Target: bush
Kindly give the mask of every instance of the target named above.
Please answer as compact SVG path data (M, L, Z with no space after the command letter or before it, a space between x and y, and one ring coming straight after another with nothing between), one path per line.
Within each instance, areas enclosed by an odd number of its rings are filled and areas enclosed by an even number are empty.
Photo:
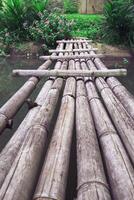
M70 33L72 29L72 22L68 22L66 18L63 16L61 16L57 13L50 13L50 14L46 11L41 15L41 19L40 21L36 20L30 28L30 31L31 39L34 40L38 42L42 42L46 44L47 46L52 47L56 45L56 40L62 39L64 38L66 39L70 37Z
M10 31L12 32L13 31L18 32L20 39L22 36L22 38L26 36L28 31L28 26L32 24L35 19L39 19L39 13L44 11L42 10L44 10L47 3L47 0L3 0L1 4L0 17L0 25L1 29L6 28Z
M64 12L67 13L77 13L78 11L78 1L76 0L65 0L63 1L64 5Z
M104 9L105 21L103 25L104 27L104 37L107 41L117 43L122 43L132 45L130 46L134 45L134 0L126 0L128 1L120 0L114 0L110 1L110 0L109 1L105 3Z

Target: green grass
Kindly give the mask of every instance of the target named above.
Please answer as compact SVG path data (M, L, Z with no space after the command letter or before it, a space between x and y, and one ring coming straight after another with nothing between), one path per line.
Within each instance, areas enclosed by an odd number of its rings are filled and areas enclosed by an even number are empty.
M94 40L101 40L102 31L101 30L101 24L104 18L104 16L102 15L90 15L74 14L67 14L65 15L67 19L71 21L72 19L74 22L74 27L72 32L72 36L75 37L87 37Z

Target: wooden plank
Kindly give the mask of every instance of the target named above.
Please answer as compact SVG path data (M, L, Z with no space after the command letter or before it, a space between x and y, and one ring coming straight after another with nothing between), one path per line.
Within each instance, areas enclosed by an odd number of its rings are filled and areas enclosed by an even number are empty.
M70 76L77 77L77 76L84 77L101 77L118 76L126 76L127 74L127 70L125 69L119 69L103 70L76 70L78 71L74 70L24 70L18 69L20 70L13 70L13 76L28 76L45 77L51 77L49 76L56 77L72 77Z

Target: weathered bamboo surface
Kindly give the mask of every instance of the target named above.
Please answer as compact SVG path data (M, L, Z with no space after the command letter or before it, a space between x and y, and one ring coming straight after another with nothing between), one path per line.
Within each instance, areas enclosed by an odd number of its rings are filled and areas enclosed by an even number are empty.
M64 53L69 52L67 53L72 52L70 53L75 52L87 52L87 49L74 49L72 50L49 50L50 53ZM91 51L96 51L99 49L97 48L91 48L93 49L88 49L89 53Z
M37 103L37 107L36 107L29 111L29 112L12 138L3 150L1 154L0 155L0 186L2 185L3 181L7 174L9 170L12 165L20 147L21 147L25 137L26 137L28 129L35 123L33 121L44 102L45 97L46 97L48 92L52 85L54 80L50 79L45 83L36 100L34 101ZM67 67L67 62L62 62L64 63L58 62L57 62L55 66L55 69L66 69Z
M77 141L77 157L78 179L78 184L77 188L78 194L77 199L80 200L87 199L102 200L106 200L111 199L109 192L109 188L106 180L100 152L97 138L92 118L91 114L85 89L84 83L82 80L78 80L80 81L77 81L77 89L76 110L76 119Z
M130 108L133 104L133 98L129 101L126 101L124 96L126 93L130 97L128 92L116 78L104 76L104 78L100 77L87 77L83 72L92 73L92 70L99 71L108 70L99 58L86 58L86 54L95 55L92 45L88 45L87 40L78 39L63 41L54 53L58 53L61 57L64 55L70 58L62 60L58 59L55 66L55 72L60 73L65 70L71 77L64 79L62 77L56 78L53 74L49 74L49 78L45 83L34 103L34 107L31 108L26 116L8 143L0 154L0 200L62 200L66 199L66 194L70 195L70 190L68 190L67 184L70 179L69 175L72 168L70 163L75 161L70 157L71 153L71 148L76 149L75 162L77 161L75 168L77 175L77 185L72 185L71 190L76 190L77 197L74 194L74 199L82 200L86 200L90 199L95 200L134 200L134 194L134 121ZM35 76L30 79L40 80L34 73ZM76 147L73 140L76 136ZM123 105L128 104L132 101L132 105ZM119 99L121 94L123 99ZM44 67L43 73L46 72ZM76 77L73 76L77 73ZM50 60L46 63L50 63Z
M119 82L116 78L112 77L111 77L106 80L106 81L109 86L112 90L123 105L126 109L128 112L133 118L134 120L134 98L132 94L122 85L120 81ZM94 60L94 62L97 68L100 69L107 69L107 68L102 61L98 58ZM90 52L94 55L96 53L92 52ZM90 48L90 46L86 46ZM84 47L86 47L85 44Z
M65 44L70 43L82 43L80 42L85 43L91 43L93 41L91 40L80 39L78 40L60 40L56 42L59 43L67 43Z
M57 60L60 59L58 60L63 60L67 59L65 60L78 59L83 59L81 58L85 59L96 58L101 58L106 56L105 54L105 56L102 54L97 54L93 55L89 54L88 55L84 55L82 56L78 55L74 55L62 56L52 56L54 55L46 56L40 56L40 59L45 60L50 60L48 59L53 60Z
M23 77L29 76L46 77L51 77L49 76L56 77L79 77L77 76L86 77L101 77L118 76L126 76L127 74L127 70L125 69L119 69L103 70L71 70L37 70L26 70L16 69L12 71L13 76L25 76Z
M67 178L69 163L70 152L72 135L73 131L74 119L75 99L75 79L73 78L68 78L66 84L64 93L62 99L60 111L57 120L56 126L54 130L53 136L50 144L43 168L41 173L41 177L38 184L34 197L34 199L46 200L49 199L61 200L65 199L65 191L67 182Z
M127 154L118 134L113 125L104 107L98 94L97 93L94 83L91 79L90 81L86 81L86 87L89 101L93 117L100 143L104 158L105 158L106 169L107 169L109 179L113 197L118 200L123 199L133 199L134 197L134 170L132 165ZM87 65L84 61L81 65L82 69L87 69Z

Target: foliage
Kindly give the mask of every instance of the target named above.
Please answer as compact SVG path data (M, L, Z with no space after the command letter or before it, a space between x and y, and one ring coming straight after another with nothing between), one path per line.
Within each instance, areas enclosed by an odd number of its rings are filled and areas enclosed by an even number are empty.
M134 45L134 0L126 0L128 1L120 0L114 0L110 1L110 0L106 2L104 8L105 21L103 25L105 31L104 36L105 39L110 42L118 43L122 43L132 45Z
M49 12L53 12L51 11L55 10L55 8L59 9L61 12L62 13L64 9L63 8L63 1L55 0L49 0L46 8Z
M68 15L64 15L66 16L68 20L73 20L74 22L73 31L71 33L73 37L87 37L94 40L100 40L101 38L102 33L101 32L101 24L103 20L103 16L101 15L88 15L72 14L66 14Z
M36 41L38 42L42 42L49 46L50 47L54 46L56 44L56 40L65 38L65 39L70 37L70 34L72 26L72 22L68 22L66 18L63 16L59 16L59 14L55 12L56 13L49 13L46 11L41 15L41 19L40 21L36 20L30 28L31 39Z
M78 1L76 0L65 0L63 1L64 5L64 12L67 13L77 13L78 11Z
M12 32L13 31L18 32L19 36L20 37L24 37L24 33L25 31L25 35L27 35L28 27L28 26L32 24L35 19L39 19L39 13L44 11L42 10L44 10L48 0L8 0L3 0L2 3L0 13L0 25L1 29L3 28L7 28L8 30Z

